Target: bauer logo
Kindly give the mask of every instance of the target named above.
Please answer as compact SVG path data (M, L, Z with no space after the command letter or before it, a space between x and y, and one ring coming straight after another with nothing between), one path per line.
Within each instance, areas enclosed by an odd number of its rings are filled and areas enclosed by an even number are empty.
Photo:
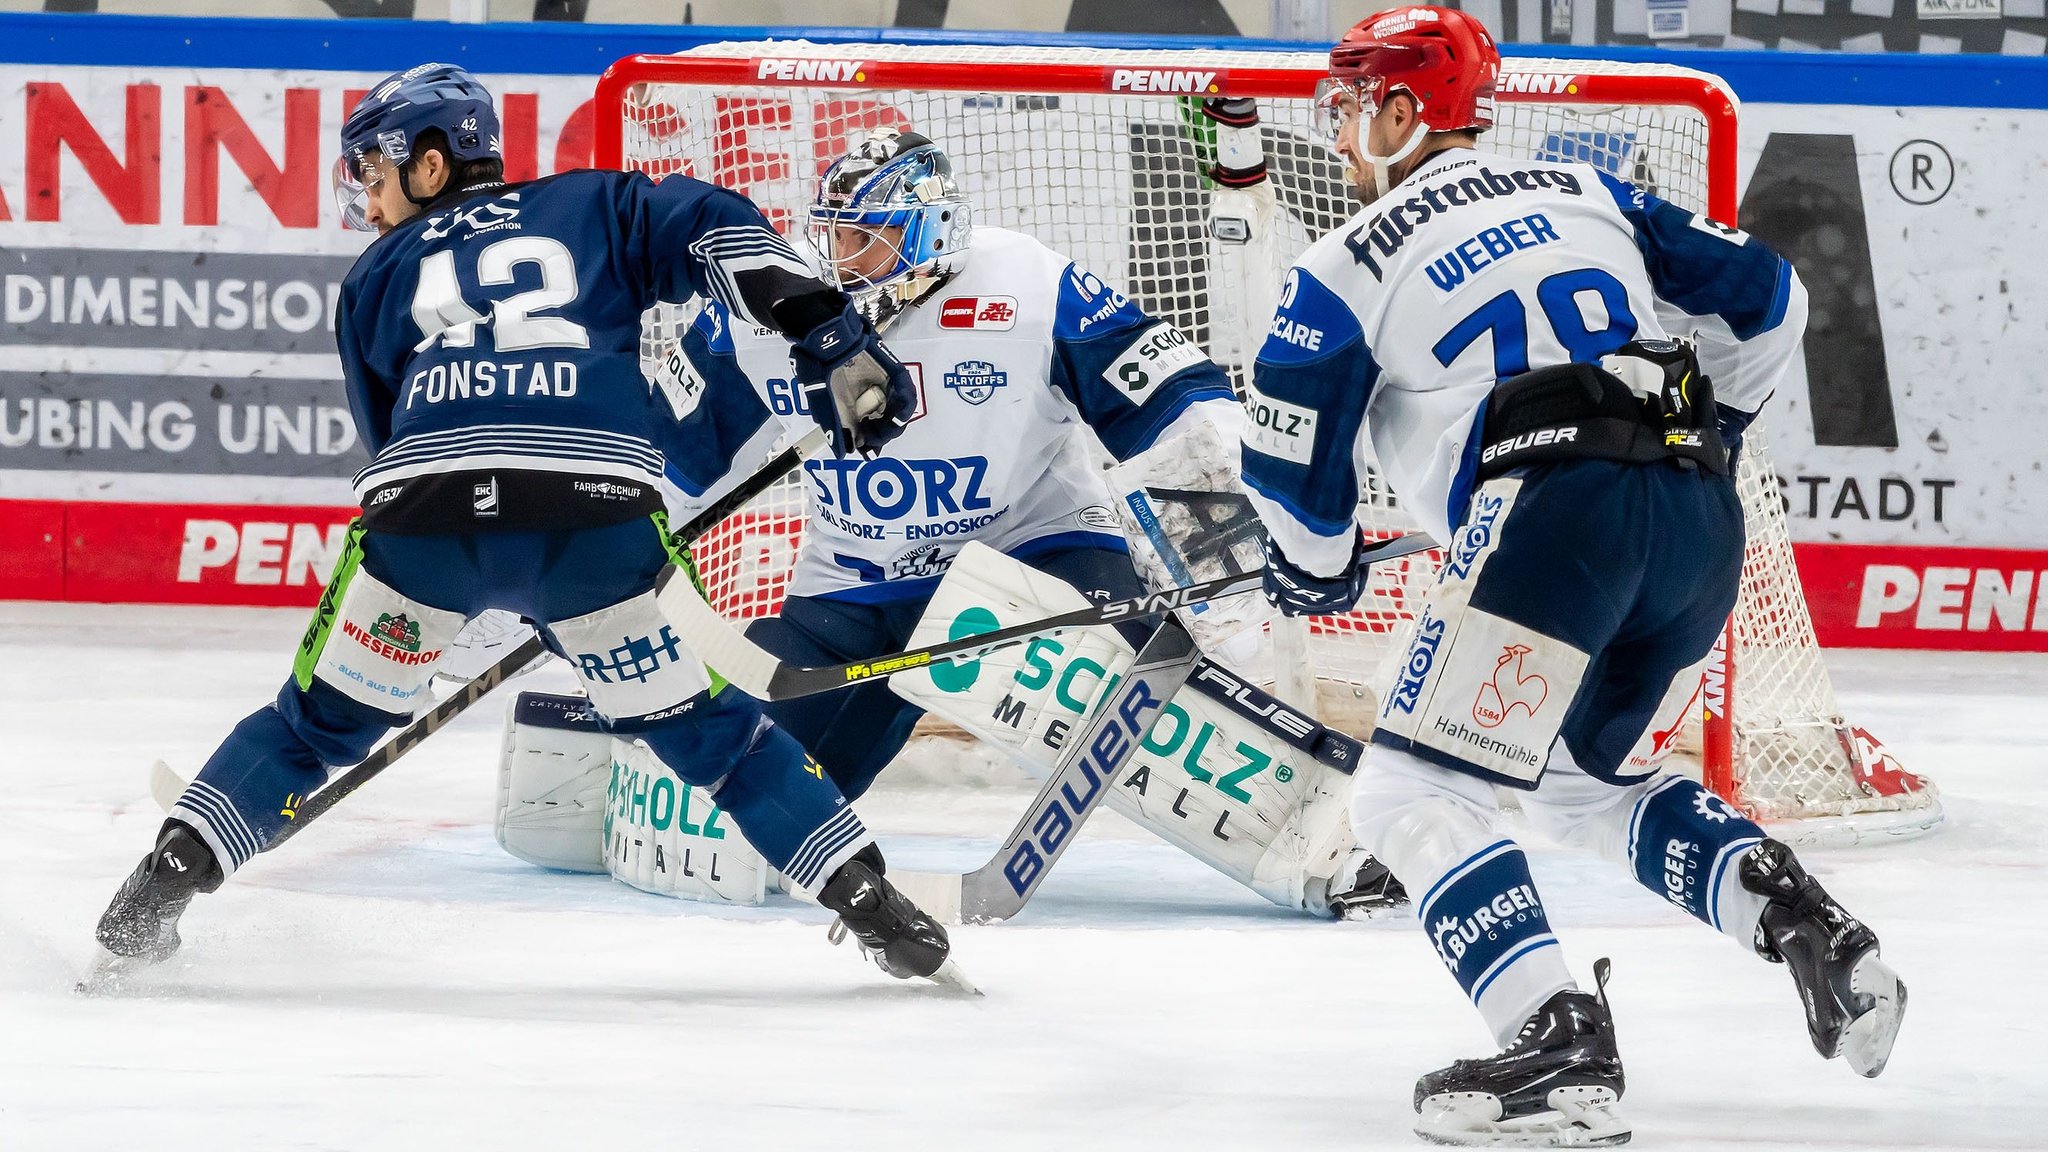
M1013 329L1016 321L1017 309L1015 297L1006 296L949 297L941 302L938 324L942 329L1007 331Z
M1007 385L1007 373L997 369L994 364L984 361L963 361L943 376L943 385L971 405L980 405L993 396L996 390Z
M1220 73L1209 71L1131 69L1112 69L1111 86L1113 91L1189 94L1213 94L1221 91L1217 82Z
M863 82L866 78L864 63L852 60L794 59L786 58L765 58L758 61L757 79L772 79L784 81Z

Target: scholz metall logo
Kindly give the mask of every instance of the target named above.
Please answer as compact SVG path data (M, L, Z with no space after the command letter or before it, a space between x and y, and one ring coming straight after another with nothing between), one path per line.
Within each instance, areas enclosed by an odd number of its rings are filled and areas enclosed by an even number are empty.
M994 395L996 389L1007 386L1007 373L999 370L990 362L971 360L959 363L943 377L944 386L953 391L969 404L980 405Z

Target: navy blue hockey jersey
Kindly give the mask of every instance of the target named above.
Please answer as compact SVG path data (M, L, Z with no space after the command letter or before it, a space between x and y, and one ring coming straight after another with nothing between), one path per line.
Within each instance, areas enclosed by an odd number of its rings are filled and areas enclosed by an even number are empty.
M652 304L708 295L743 316L769 324L768 305L789 295L826 290L748 199L679 175L657 184L643 175L585 170L466 196L395 228L365 251L343 284L337 335L352 411L372 461L355 479L371 527L416 531L565 526L623 518L659 506L660 455L653 443L654 428L673 419L658 403L640 369L641 316Z

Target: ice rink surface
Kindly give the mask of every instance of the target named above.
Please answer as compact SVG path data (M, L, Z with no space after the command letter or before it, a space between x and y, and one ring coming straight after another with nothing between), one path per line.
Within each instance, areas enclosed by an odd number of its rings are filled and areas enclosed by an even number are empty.
M955 930L956 957L988 994L971 1003L889 978L825 936L828 914L779 896L763 909L724 910L648 896L604 878L543 873L502 854L491 837L496 746L508 692L481 705L275 855L261 857L185 917L186 951L114 999L73 996L96 917L159 825L145 773L159 756L189 775L234 722L275 693L306 615L302 611L0 604L0 766L8 815L0 829L0 1150L562 1149L1411 1148L1409 1095L1416 1074L1491 1045L1411 919L1334 925L1281 912L1105 812L1016 922ZM1867 1082L1811 1052L1789 977L1712 934L1602 863L1531 846L1535 875L1576 972L1608 955L1637 1146L1652 1148L2043 1148L2048 1056L2038 968L2048 947L2048 791L2037 748L2048 699L2048 657L1834 652L1829 660L1845 710L1943 788L1949 821L1927 840L1806 856L1846 905L1878 930L1913 999L1890 1070ZM882 788L861 806L898 862L979 864L1027 796L1014 783L943 791ZM925 761L958 755L932 741Z

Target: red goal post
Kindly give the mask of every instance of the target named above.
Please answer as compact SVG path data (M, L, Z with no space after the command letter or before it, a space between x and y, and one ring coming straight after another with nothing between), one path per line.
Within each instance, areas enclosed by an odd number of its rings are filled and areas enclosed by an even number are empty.
M1209 310L1200 249L1209 242L1198 221L1205 181L1192 170L1175 109L1192 97L1247 96L1260 100L1277 192L1301 227L1295 248L1343 222L1355 207L1329 189L1329 153L1304 130L1314 88L1325 72L1320 54L1227 48L1159 51L1085 47L767 41L705 45L677 55L630 55L611 66L597 84L595 154L598 166L695 175L737 188L784 226L799 216L818 172L859 131L886 122L915 126L949 148L981 221L1034 233L1198 338L1241 379L1260 332L1228 332ZM1762 818L1798 822L1794 838L1812 844L1915 834L1941 817L1936 789L1903 770L1865 733L1841 718L1813 637L1761 428L1752 431L1740 481L1750 537L1742 597L1703 689L1697 753L1707 785ZM1736 219L1738 100L1717 76L1667 65L1512 57L1505 61L1488 148L1590 162L1731 226ZM1321 712L1357 730L1376 712L1373 684L1435 563L1434 558L1377 571L1359 613L1316 625L1308 639ZM704 550L706 582L732 591L721 609L740 616L771 611L786 582L802 500L791 490L745 519L735 541ZM1397 532L1406 518L1375 476L1359 519L1369 533ZM651 344L672 333L681 314L650 317Z

